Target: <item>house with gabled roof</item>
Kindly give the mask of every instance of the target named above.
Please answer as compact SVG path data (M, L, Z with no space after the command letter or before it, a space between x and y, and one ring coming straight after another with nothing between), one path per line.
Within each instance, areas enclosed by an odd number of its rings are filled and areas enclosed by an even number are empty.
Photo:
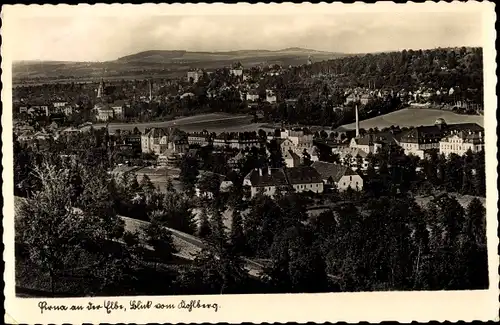
M250 187L251 197L253 197L261 192L265 195L273 196L279 191L311 192L318 193L322 193L324 189L324 185L320 175L318 173L314 168L303 166L304 167L278 168L254 169L245 176L243 185Z
M337 164L319 161L315 161L311 166L313 168L320 174L323 182L327 185L335 185L339 191L343 191L349 188L359 191L363 189L363 178L349 167Z
M283 158L285 162L286 167L290 168L292 167L296 167L300 166L300 160L301 162L300 156L299 156L294 152L291 150L289 150L283 154Z

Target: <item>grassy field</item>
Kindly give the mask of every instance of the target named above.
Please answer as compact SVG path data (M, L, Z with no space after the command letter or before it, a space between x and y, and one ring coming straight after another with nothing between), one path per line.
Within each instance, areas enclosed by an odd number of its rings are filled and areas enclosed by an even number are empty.
M251 123L251 117L244 115L234 115L219 113L211 113L181 118L173 120L157 122L137 123L110 123L109 126L110 132L114 132L118 129L123 130L131 130L137 127L142 133L145 128L160 127L175 127L188 132L198 132L205 129L210 132L214 132L218 133L223 132L233 132L256 131L262 126L258 123ZM106 126L105 124L95 124L94 127L98 128Z
M477 115L464 115L456 114L452 112L434 109L426 109L406 108L388 114L379 116L366 120L360 121L360 128L368 129L378 127L379 129L393 125L403 127L433 125L438 118L443 118L448 124L463 123L476 123L482 126L484 125L484 117ZM337 128L340 130L350 130L355 129L355 123L350 123Z

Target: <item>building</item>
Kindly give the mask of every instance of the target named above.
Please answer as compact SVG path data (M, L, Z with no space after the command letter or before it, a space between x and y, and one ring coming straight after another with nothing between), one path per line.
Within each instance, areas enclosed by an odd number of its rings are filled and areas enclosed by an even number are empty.
M134 148L141 149L141 135L139 134L126 134L124 138L124 144L132 146Z
M299 129L295 130L287 130L285 129L281 131L280 137L285 140L288 139L293 145L296 153L298 149L301 153L304 149L308 149L313 147L313 134L306 134L303 130Z
M275 168L269 168L265 170L263 169L255 169L249 172L244 178L243 185L250 187L251 197L256 196L260 191L264 194L273 197L276 193L277 189L284 190L290 189L283 169Z
M298 99L294 98L290 98L285 100L286 105L290 107L295 107L297 105Z
M28 114L33 115L45 116L49 116L49 106L47 105L32 105L27 111Z
M286 177L291 187L297 192L306 192L308 191L316 193L323 193L324 189L324 184L322 180L321 175L313 168L309 166L305 167L306 166L302 167L285 168Z
M97 121L107 121L114 118L114 111L109 106L98 103L94 107L95 112L96 110L96 117Z
M199 79L203 76L203 71L201 70L196 70L194 71L188 71L187 73L187 77L188 81L191 81L191 79L193 83L197 83Z
M63 109L64 114L68 116L72 114L73 112L73 106L71 105L66 105Z
M359 149L364 152L368 154L369 153L376 154L382 147L384 143L383 139L375 134L365 134L364 136L356 137L351 139L349 146L349 148L354 149Z
M394 145L399 143L396 137L392 132L378 132L366 134L362 136L360 135L359 116L358 107L356 104L355 108L356 126L356 137L352 138L349 144L349 148L359 149L363 151L368 154L369 153L375 154L385 145Z
M66 106L68 106L68 103L64 101L58 101L52 103L52 107L49 107L49 114L53 114L64 113L65 111Z
M182 99L191 98L195 97L195 94L191 92L188 92L183 94L179 97Z
M246 100L251 102L255 102L255 101L259 100L259 95L257 91L252 89L253 90L249 90L246 95Z
M124 117L124 111L127 104L124 100L118 100L114 102L110 105L110 108L114 111L114 116L116 119L120 119Z
M231 132L231 133L222 132L213 139L212 143L214 147L225 147L229 148L242 149L254 147L258 147L260 144L260 140L256 132L239 132L235 133Z
M269 103L273 104L277 102L277 98L275 92L272 90L266 90L266 101Z
M245 176L243 185L250 187L251 197L255 196L260 192L271 197L275 195L277 191L286 191L293 190L297 192L307 192L322 193L324 189L321 177L317 171L311 167L294 167L290 168L277 168L255 169L250 172Z
M420 157L422 159L424 158L426 150L435 149L439 149L440 145L440 141L442 138L444 130L438 124L433 126L424 126L416 127L404 133L400 138L399 145L403 148L406 155L412 155Z
M111 119L118 119L123 118L124 114L124 107L126 106L125 101L120 100L114 102L110 104L99 103L95 104L94 109L96 113L96 119L99 121L107 121Z
M347 105L351 103L356 103L358 101L358 97L353 93L352 93L348 95L345 100L345 104Z
M233 66L229 71L230 74L236 77L243 77L243 65L242 67L241 63L238 63L234 65Z
M291 150L286 151L283 156L285 163L286 167L289 168L296 167L300 166L301 159L300 158L296 153Z
M223 175L205 171L205 172L200 173L197 177L198 181L195 186L195 195L198 197L213 199L215 193L210 192L212 191L202 190L199 186L199 182L202 178L206 177L210 177L214 176L218 178L220 185L219 184L219 189L220 193L226 193L230 191L233 185L232 181L230 181L227 177Z
M440 154L444 154L445 156L449 156L451 154L456 154L460 156L464 156L469 149L474 153L484 150L485 145L483 132L477 132L469 130L467 131L462 130L460 131L454 131L450 134L442 139L439 143L439 150Z
M210 138L210 134L206 131L202 132L197 132L189 133L188 136L188 144L192 145L191 144L203 146L209 145L211 142Z
M102 78L101 79L101 80L98 86L97 91L97 98L99 99L103 97L104 95L104 82Z
M485 129L475 123L447 124L442 118L438 118L433 126L422 126L411 129L402 135L398 142L400 146L404 149L405 154L411 154L420 157L422 160L425 156L425 150L436 149L441 151L441 143L443 138L452 135L457 135L466 139L472 139L473 137L482 138ZM454 138L453 141L457 140L459 142L448 143L446 139L443 142L443 152L455 152L460 153L463 146L459 145L460 141ZM472 142L476 142L479 140L472 140ZM458 135L460 133L463 135Z
M366 105L373 100L373 97L369 94L364 94L359 97L359 101L362 105Z
M367 159L368 153L363 150L356 148L346 147L348 148L341 148L333 152L339 155L340 162L344 165L352 168L356 170L359 169L366 170L368 166L368 161Z
M317 161L310 166L313 168L320 174L324 184L329 185L335 186L339 191L343 191L349 188L359 191L363 189L363 180L361 176L350 168L345 166L332 163L323 162Z
M240 151L235 155L237 156L232 157L229 159L228 160L228 165L231 169L235 170L239 170L240 163L242 162L245 157L245 155Z
M146 131L141 137L141 151L144 153L152 153L159 154L166 150L168 143L168 133L165 129L159 128L153 128Z

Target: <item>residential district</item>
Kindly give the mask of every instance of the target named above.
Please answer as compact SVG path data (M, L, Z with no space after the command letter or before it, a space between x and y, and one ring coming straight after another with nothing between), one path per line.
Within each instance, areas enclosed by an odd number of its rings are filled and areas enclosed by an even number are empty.
M476 123L449 123L440 117L433 125L360 129L360 118L385 113L376 108L383 104L393 111L410 104L433 105L465 114L482 114L481 102L475 99L477 90L463 86L448 87L420 86L411 89L368 83L367 87L332 87L328 82L308 87L320 93L317 98L285 96L291 87L272 88L265 85L299 68L274 66L246 69L237 64L211 73L191 70L180 80L99 82L88 84L29 86L14 89L14 191L19 203L17 217L19 282L48 273L44 279L19 289L24 293L38 290L56 293L78 285L65 271L89 268L65 249L70 247L87 261L105 268L95 279L111 273L120 276L101 285L86 285L73 290L92 290L91 294L170 293L318 292L393 289L479 288L488 284L483 271L471 272L472 265L485 262L484 208L485 184L485 131ZM159 118L213 112L212 105L221 105L226 113L240 110L268 124L257 130L237 132L184 131L182 126L154 127ZM304 126L303 111L308 109L307 98L328 118L327 125ZM129 248L104 256L89 243L97 240L101 248L110 239ZM70 218L87 248L73 242L75 234L61 226L61 221ZM77 216L68 216L68 205L93 222L90 231ZM352 115L355 129L346 131L333 127L342 122L349 122ZM144 279L161 276L161 286L145 286ZM40 260L34 252L54 252L54 260ZM131 122L136 128L111 128L112 122ZM451 68L437 60L439 75ZM143 250L156 254L152 263ZM299 69L312 69L312 61ZM55 220L47 229L47 216ZM316 73L314 78L322 79L326 73ZM62 236L55 241L54 232Z

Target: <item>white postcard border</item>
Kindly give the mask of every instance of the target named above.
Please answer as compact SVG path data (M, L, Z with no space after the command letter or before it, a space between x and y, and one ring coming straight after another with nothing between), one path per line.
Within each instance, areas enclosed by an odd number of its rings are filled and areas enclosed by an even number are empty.
M4 205L3 209L5 280L5 323L95 323L100 322L173 323L226 322L230 323L251 322L327 322L343 321L352 323L362 321L377 322L391 320L403 322L451 321L498 320L498 266L497 207L498 195L496 179L497 172L496 123L496 56L495 45L496 33L494 27L496 18L493 3L468 2L464 3L429 3L419 4L409 3L402 5L391 3L368 4L356 3L351 5L335 4L295 4L181 5L160 6L151 4L137 6L116 4L110 5L99 5L98 15L126 14L140 14L149 10L171 14L258 14L265 10L267 14L306 14L323 13L327 10L365 11L416 10L444 11L477 10L483 12L484 43L483 52L485 65L484 74L487 193L487 230L490 289L475 291L338 293L327 294L239 295L150 297L129 297L42 299L16 298L14 291L14 267L13 186L12 118L11 63L9 48L15 45L15 30L9 30L9 21L19 15L65 15L78 13L76 6L57 5L4 6L2 12L2 91L3 112L2 116L3 188ZM44 299L51 305L86 305L90 302L116 301L128 308L130 300L150 301L178 305L181 300L189 301L194 299L207 303L218 303L218 311L197 309L192 311L177 309L172 310L118 311L69 311L45 312L41 315L38 303ZM81 15L95 14L90 5L81 5Z

